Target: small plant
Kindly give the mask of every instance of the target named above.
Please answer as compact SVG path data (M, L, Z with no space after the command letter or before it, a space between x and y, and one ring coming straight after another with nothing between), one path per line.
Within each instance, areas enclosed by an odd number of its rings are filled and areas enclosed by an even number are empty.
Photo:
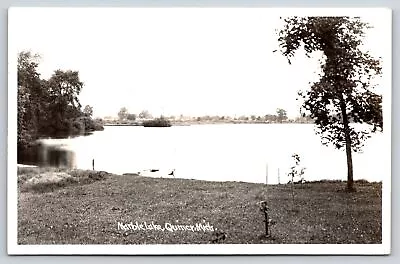
M291 186L292 202L292 210L295 211L295 197L294 188L295 180L297 180L296 183L300 183L302 184L305 182L304 177L304 173L305 169L304 167L300 167L300 157L298 154L294 153L292 156L295 164L290 168L290 172L288 174L289 178L290 176L290 180L289 182Z
M275 223L272 219L269 218L268 214L269 208L266 201L260 201L259 204L260 208L259 206L260 211L264 214L265 232L266 237L271 237L271 232L269 227L272 225L276 224Z
M211 243L220 243L224 241L226 239L227 235L225 232L219 230L215 230L213 234L214 238L211 241Z

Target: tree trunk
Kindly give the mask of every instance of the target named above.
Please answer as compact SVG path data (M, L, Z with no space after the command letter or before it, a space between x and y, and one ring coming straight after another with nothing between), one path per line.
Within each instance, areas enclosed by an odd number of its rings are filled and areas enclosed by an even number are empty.
M347 190L353 192L351 191L355 191L355 189L353 185L353 168L352 157L351 140L350 133L349 122L346 110L346 104L344 100L343 98L340 104L341 108L344 128L345 138L346 151L347 159L348 176L347 177Z

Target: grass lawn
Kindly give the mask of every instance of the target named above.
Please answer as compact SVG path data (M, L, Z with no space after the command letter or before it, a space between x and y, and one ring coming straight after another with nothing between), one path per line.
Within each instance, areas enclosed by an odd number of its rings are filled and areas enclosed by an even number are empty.
M315 182L295 186L295 204L293 209L290 185L271 185L237 182L211 182L194 180L149 178L135 175L114 175L103 172L53 169L18 168L18 244L171 244L248 243L382 243L382 216L381 183L356 182L357 193L348 193L343 191L346 186L345 182ZM196 231L182 230L171 232L167 230L123 230L118 227L118 222L125 224L136 221L140 224L152 222L164 228L166 223L173 225L192 225L209 223L213 230ZM259 202L263 200L267 201L272 222L270 238L265 236L264 214L260 211Z

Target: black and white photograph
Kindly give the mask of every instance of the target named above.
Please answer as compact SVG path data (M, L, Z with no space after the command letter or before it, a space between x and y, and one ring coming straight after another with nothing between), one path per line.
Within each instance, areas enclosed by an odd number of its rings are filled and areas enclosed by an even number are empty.
M8 171L7 186L8 208L8 254L101 254L146 255L353 254L381 255L390 253L391 183L391 157L392 29L391 10L384 8L252 8L183 7L81 8L11 7L8 13Z

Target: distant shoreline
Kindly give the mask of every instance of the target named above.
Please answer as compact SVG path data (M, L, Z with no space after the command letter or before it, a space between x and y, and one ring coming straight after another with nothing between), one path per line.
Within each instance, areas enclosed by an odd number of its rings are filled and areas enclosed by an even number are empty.
M277 124L315 124L311 122L302 122L304 123L296 122L281 122L283 123L277 122L251 122L253 121L246 122L242 122L238 121L238 122L234 121L226 122L218 122L212 121L208 122L200 121L187 121L177 122L171 121L171 125L174 126L180 126L201 125L211 125L232 124L266 124L270 125ZM103 126L144 126L140 123L104 123Z

